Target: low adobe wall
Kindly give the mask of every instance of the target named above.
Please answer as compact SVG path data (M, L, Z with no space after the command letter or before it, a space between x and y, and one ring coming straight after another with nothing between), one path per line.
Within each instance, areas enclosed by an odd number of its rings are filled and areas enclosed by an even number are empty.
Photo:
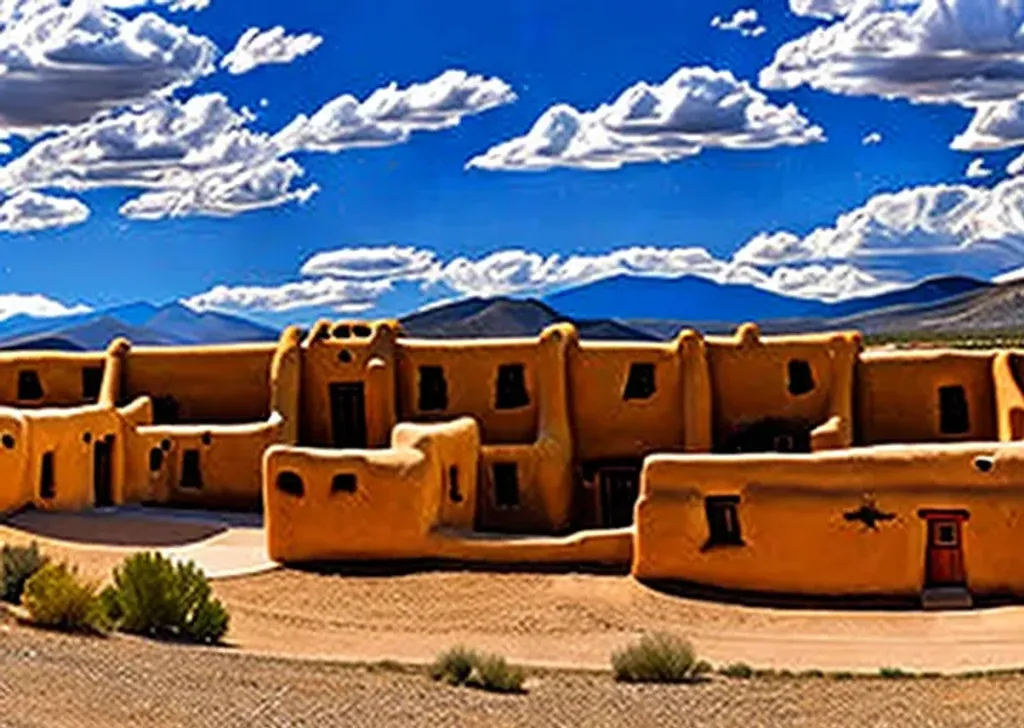
M1024 449L1020 445L971 443L954 445L887 446L799 456L761 455L721 459L705 456L655 456L646 461L638 506L632 574L641 579L668 579L734 590L831 596L919 594L925 582L926 527L918 509L963 509L969 512L962 537L967 586L974 594L1024 594L1024 562L1019 553L1019 537L1024 527ZM743 545L708 547L710 533L703 499L709 496L734 496ZM892 516L872 526L851 516L863 507Z

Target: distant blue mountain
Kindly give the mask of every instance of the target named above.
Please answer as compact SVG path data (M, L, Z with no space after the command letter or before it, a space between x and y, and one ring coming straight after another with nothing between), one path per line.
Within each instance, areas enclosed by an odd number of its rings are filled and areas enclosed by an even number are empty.
M53 349L73 351L104 349L112 339L125 336L136 345L177 345L272 341L278 339L279 331L240 317L214 312L198 312L178 302L157 306L143 301L92 312L59 317L37 318L21 314L0 322L0 349Z
M974 279L956 276L930 279L911 287L879 295L852 299L832 304L819 301L784 296L746 284L721 284L699 277L660 278L620 275L558 292L544 298L544 302L566 316L582 318L610 318L624 320L661 320L700 322L733 322L831 318L895 306L931 303L952 298L991 285Z

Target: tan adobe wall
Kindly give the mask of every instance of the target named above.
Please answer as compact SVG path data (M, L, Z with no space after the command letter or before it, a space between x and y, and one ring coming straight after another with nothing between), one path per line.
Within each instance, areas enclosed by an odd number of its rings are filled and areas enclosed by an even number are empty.
M760 455L736 459L701 456L656 456L647 460L637 516L633 574L642 579L670 579L730 589L796 594L845 595L859 594L914 595L922 591L927 533L919 509L967 509L962 539L968 589L974 594L1024 594L1024 561L1017 556L1016 535L1024 525L1023 448L1012 445L965 444L879 447L800 456ZM708 546L709 530L704 499L709 496L738 496L736 509L743 545ZM877 529L845 516L867 505L893 517L877 523Z
M995 390L993 380L994 352L944 351L902 352L879 352L865 352L860 358L857 368L857 415L859 444L908 443L947 441L980 441L995 440L997 435L997 420L995 412ZM941 428L940 391L942 387L962 387L967 405L968 427L964 432L944 433Z
M97 395L84 390L96 381L86 381L97 376L101 377L105 359L103 353L25 352L0 353L0 405L15 406L20 408L81 406L96 401ZM25 392L26 387L33 389L31 380L22 382L22 393L41 394L30 398L19 398L19 378L34 375L39 389L35 392ZM88 375L84 370L93 370Z

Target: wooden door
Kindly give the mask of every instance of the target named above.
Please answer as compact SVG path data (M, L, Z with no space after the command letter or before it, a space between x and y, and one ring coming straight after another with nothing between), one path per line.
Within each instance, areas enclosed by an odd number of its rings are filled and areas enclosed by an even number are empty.
M599 470L599 482L603 525L610 527L630 526L633 521L633 513L639 490L639 468L607 467Z
M962 516L934 514L927 517L927 530L926 585L930 587L935 586L961 586L965 584L965 576L962 546Z
M329 393L331 408L332 443L335 448L367 448L367 436L364 389L363 384L359 383L333 383L329 385Z
M105 507L113 505L112 481L112 451L113 437L96 440L93 450L94 456L93 470L94 496L94 506L99 507Z

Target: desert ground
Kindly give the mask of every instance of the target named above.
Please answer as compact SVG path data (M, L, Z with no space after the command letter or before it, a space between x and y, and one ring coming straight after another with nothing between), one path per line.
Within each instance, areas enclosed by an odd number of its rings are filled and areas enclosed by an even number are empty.
M689 638L702 656L718 666L740 661L761 668L877 673L880 668L957 673L1024 666L1024 607L1006 607L959 612L799 610L722 603L663 593L619 574L496 572L469 570L383 571L358 568L332 573L286 569L258 569L247 575L214 579L214 589L233 615L227 647L212 649L171 646L120 636L104 640L67 637L8 624L0 635L0 725L147 725L653 725L1009 725L1024 720L1024 677L1017 675L901 679L756 678L747 681L716 676L704 684L673 687L616 685L608 671L610 653L647 631L662 630ZM0 543L38 542L51 556L73 560L85 574L102 581L126 554L142 548L187 549L198 557L224 560L225 542L255 564L251 534L199 522L137 518L132 514L109 517L34 515L0 524ZM496 652L532 671L527 695L499 696L434 684L420 672L441 650L459 644ZM366 667L379 661L396 661L404 668Z

